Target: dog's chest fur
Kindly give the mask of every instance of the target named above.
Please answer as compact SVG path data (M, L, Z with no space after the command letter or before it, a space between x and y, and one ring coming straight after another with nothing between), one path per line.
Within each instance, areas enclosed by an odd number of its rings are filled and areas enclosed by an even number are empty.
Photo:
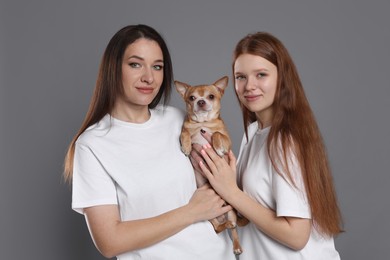
M215 132L219 132L223 134L227 134L227 129L226 131L225 127L219 127L224 124L221 124L222 120L218 118L209 121L203 122L197 122L190 119L187 119L184 123L183 127L184 127L190 132L191 138L192 143L196 143L202 145L208 143L206 139L201 135L201 130L204 130L212 134Z

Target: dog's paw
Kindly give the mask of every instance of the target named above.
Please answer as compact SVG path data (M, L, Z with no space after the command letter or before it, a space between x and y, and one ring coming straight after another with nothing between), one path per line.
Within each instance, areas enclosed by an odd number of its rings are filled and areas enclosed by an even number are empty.
M242 253L242 249L240 248L237 248L233 249L233 251L235 255L240 255Z
M221 157L222 157L229 152L230 148L229 142L226 136L225 136L218 132L215 132L212 137L212 145L217 154Z
M226 228L231 229L233 229L237 227L237 226L236 222L231 221L227 221L225 224Z
M221 157L222 157L227 153L226 148L225 150L222 146L222 148L215 148L216 153Z

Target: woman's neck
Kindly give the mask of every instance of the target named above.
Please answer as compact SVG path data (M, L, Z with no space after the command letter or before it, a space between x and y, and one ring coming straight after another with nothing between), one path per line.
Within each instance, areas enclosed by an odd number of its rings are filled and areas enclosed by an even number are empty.
M111 113L111 116L122 121L133 123L144 123L150 119L150 112L148 106L134 106L130 107L128 106L125 107L121 106L115 106Z
M259 129L262 129L271 126L273 117L273 113L272 109L269 109L265 111L262 111L262 113L256 113L256 117L258 124Z
M259 129L263 129L268 127L271 126L271 121L263 122L258 119L257 120Z

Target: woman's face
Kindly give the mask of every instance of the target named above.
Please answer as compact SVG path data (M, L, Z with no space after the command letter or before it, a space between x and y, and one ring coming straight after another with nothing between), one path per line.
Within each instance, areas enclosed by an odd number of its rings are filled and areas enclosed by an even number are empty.
M157 42L144 38L140 38L128 46L125 51L122 64L122 79L124 91L124 96L118 101L131 107L147 107L157 95L163 81L164 72L163 67L164 64L162 51Z
M250 111L255 113L257 118L264 127L268 126L271 122L273 115L272 107L274 100L277 84L277 68L274 64L259 56L250 54L243 54L238 56L234 64L235 89L238 95L240 102Z

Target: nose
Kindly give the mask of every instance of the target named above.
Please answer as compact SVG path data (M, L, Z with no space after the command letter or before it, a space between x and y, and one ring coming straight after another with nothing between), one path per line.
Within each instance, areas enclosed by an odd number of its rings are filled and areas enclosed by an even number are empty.
M141 78L141 81L145 83L150 84L154 81L153 73L151 69L145 68L144 72Z
M206 104L204 100L199 100L197 103L199 107L202 107Z
M245 85L245 90L252 90L256 88L256 80L251 77L248 77L248 79Z

